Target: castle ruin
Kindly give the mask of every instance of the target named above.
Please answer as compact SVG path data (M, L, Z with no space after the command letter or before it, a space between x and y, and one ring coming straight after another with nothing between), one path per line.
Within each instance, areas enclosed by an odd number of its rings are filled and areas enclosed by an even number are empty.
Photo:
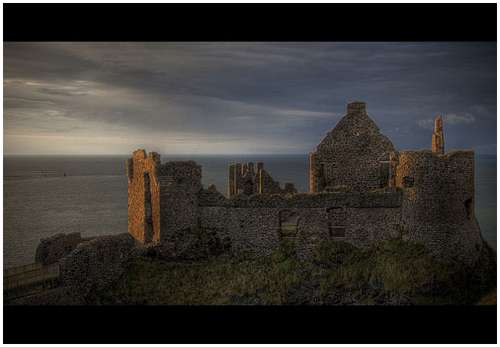
M458 258L466 262L474 262L483 246L479 226L474 213L474 152L470 150L444 152L443 122L441 118L436 118L431 150L398 151L367 114L365 102L348 103L346 114L309 155L309 193L298 193L293 185L287 183L283 189L264 168L263 163L238 163L229 165L227 198L212 185L206 189L201 184L202 168L193 161L176 161L161 163L159 154L137 150L127 162L128 190L128 229L134 238L145 244L154 245L177 242L179 237L200 230L209 230L230 244L233 251L243 251L258 255L268 255L283 240L292 240L299 256L306 257L324 240L339 240L361 247L368 246L378 241L396 238L422 243L437 255Z
M263 162L258 162L256 166L256 170L254 170L254 165L253 161L248 163L235 163L229 165L228 180L228 197L230 198L235 195L242 194L250 195L255 194L289 194L298 193L293 183L285 183L284 188L281 188L279 182L275 181L271 176L264 168Z

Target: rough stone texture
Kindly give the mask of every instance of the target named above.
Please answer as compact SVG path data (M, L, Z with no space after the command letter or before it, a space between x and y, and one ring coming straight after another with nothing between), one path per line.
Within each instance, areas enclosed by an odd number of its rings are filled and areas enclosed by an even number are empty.
M374 207L401 207L403 194L403 190L399 188L386 188L368 192L361 192L343 191L328 193L319 193L315 194L301 193L291 195L271 194L259 194L250 196L240 195L227 199L220 196L212 199L207 198L207 193L203 192L199 201L201 207L215 206L219 206L241 208L314 208L343 207L376 208Z
M68 254L76 248L78 244L82 243L86 239L82 239L81 234L77 232L73 233L65 234L62 233L54 235L48 238L41 239L39 244L36 250L35 258L35 262L40 263L43 265L47 265L55 263Z
M197 217L198 193L202 190L201 179L201 167L192 161L174 161L161 164L160 155L154 152L147 155L145 151L141 149L134 152L132 158L127 160L128 189L128 229L134 238L144 243L160 243L179 231L197 227Z
M60 269L60 276L63 286L71 287L76 296L84 298L91 293L95 291L104 289L120 277L124 271L127 262L134 253L135 242L132 236L125 233L117 235L99 237L87 242L81 244L67 256L61 260Z
M146 243L159 239L160 222L159 217L160 206L159 195L159 183L157 179L157 167L160 163L160 158L158 154L154 152L147 155L144 149L135 150L131 159L127 159L128 195L128 230L136 239Z
M187 260L192 261L205 259L211 256L216 256L221 254L230 250L230 240L226 238L221 240L221 235L217 234L216 230L208 228L199 228L195 229L191 229L187 232L181 231L172 236L170 240L151 246L146 250L145 254L154 257L169 261L182 261Z
M475 195L474 178L474 151L455 151L440 155L429 150L399 152L395 181L397 186L404 188L404 193L402 215L402 224L404 228L404 238L423 243L434 253L459 258L468 262L474 262L482 246L482 241L480 231L474 212L474 199Z
M436 119L432 150L397 152L366 113L366 105L361 102L354 102L347 105L347 113L310 155L309 172L309 193L298 194L291 184L282 189L264 169L263 163L237 163L229 165L228 198L224 197L213 185L204 190L201 184L201 168L193 162L171 162L160 165L158 155L154 153L147 157L143 150L136 151L128 163L129 187L129 231L139 240L146 243L150 239L166 246L167 253L187 253L192 244L197 244L200 230L209 230L216 243L230 243L233 252L249 252L258 256L267 255L283 240L293 241L299 256L307 257L315 246L325 239L342 240L361 247L368 246L380 240L401 238L422 243L438 256L449 257L473 263L483 247L479 227L474 214L474 151L459 151L444 153L444 141L441 118ZM146 237L152 229L152 237Z
M198 194L202 190L201 179L201 167L192 161L163 163L158 172L158 176L160 183L160 206L162 207L160 213L160 236L159 240L162 242L174 239L179 232L187 232L198 227Z
M310 192L318 192L332 190L339 186L345 186L350 189L362 191L384 187L388 184L384 168L389 159L389 153L395 150L390 140L381 134L377 126L367 115L364 102L354 102L347 105L347 113L339 122L333 130L329 132L317 147L316 152L310 153L309 184Z
M221 238L228 238L231 242L232 251L250 253L256 256L269 255L281 241L285 239L294 241L299 256L304 258L310 256L312 252L322 241L330 239L349 242L360 247L368 246L375 241L399 237L400 233L399 225L401 216L399 208L288 208L284 209L276 208L251 208L203 207L201 211L201 218L200 222L202 227L215 230ZM295 228L284 230L283 225L285 220L290 227L290 220L297 224ZM341 236L333 232L334 228L341 228L345 233Z
M221 239L229 239L231 243L231 250L236 253L250 253L256 256L260 256L269 255L279 243L279 210L272 208L236 208L214 207L201 208L200 223L202 228L210 229L214 230Z
M435 120L434 129L432 137L432 152L438 154L444 154L444 143L443 124L442 119L439 115Z
M285 182L285 187L281 188L279 182L275 181L265 169L263 163L258 162L255 169L254 162L250 162L246 163L235 163L229 165L228 178L228 197L232 197L241 194L247 195L260 194L295 194L297 191L293 183Z

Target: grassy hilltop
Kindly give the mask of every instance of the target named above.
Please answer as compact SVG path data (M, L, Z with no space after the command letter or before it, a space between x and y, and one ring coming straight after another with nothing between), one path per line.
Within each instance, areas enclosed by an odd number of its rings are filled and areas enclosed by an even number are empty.
M224 255L193 261L166 261L153 256L142 256L133 260L124 276L107 291L96 294L92 301L102 304L256 304L260 305L287 304L397 304L496 304L496 255L489 247L485 247L481 258L474 268L467 268L453 261L443 262L432 257L422 245L396 240L382 242L368 249L359 249L344 242L326 242L318 248L310 261L301 261L294 255L292 243L285 243L269 257L257 259Z

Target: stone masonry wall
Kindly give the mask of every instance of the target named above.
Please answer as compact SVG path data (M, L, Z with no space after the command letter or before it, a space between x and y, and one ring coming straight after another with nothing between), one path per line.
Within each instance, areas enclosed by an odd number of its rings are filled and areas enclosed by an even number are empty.
M364 192L348 192L318 193L314 194L302 193L287 195L266 194L249 196L236 196L229 199L223 199L219 196L216 198L209 198L208 192L204 192L199 201L201 207L217 206L222 207L249 208L323 208L336 207L371 208L384 207L389 208L396 207L400 207L402 203L403 190L399 188L385 188L374 191Z
M197 165L194 161L176 161L164 163L158 168L158 177L160 188L160 202L161 210L159 215L161 220L160 227L161 231L160 238L161 242L169 240L173 238L180 232L189 232L198 226L198 195L202 191L201 178L201 166Z
M160 163L160 158L158 154L154 152L147 155L145 150L141 149L134 151L132 158L127 160L128 194L128 230L136 239L146 243L159 240L160 230L160 222L159 215L160 211L159 190L159 185L157 179L157 167Z
M217 207L203 207L200 211L200 227L214 230L221 239L227 238L231 240L232 250L238 252L247 252L256 256L262 256L269 255L278 245L281 240L286 239L294 241L298 255L304 258L310 256L313 250L324 240L336 240L348 242L360 247L366 246L377 240L383 240L400 236L400 227L401 209L396 207L390 208L340 208L340 213L327 208L239 208ZM281 228L284 213L288 215L292 214L296 216L296 230L291 232L285 231Z
M228 199L212 187L204 190L201 184L201 167L192 162L171 162L160 165L159 156L154 153L147 157L144 150L136 151L128 162L129 190L129 231L139 240L175 243L183 235L194 235L193 231L212 230L221 240L230 239L234 251L248 251L258 255L268 254L284 239L294 240L300 256L307 256L318 243L326 239L338 239L363 247L379 240L397 237L422 243L438 255L473 262L483 244L474 209L474 151L460 151L443 154L444 140L441 120L437 118L432 150L397 152L389 139L383 135L367 113L365 102L352 102L347 105L347 113L325 137L309 157L309 194L298 194L292 184L282 189L264 169L262 163L236 163L229 166Z
M154 152L147 154L143 149L134 151L132 158L127 160L128 191L128 229L134 238L144 243L160 243L170 235L181 230L196 227L197 221L197 195L201 190L201 167L192 161L174 161L161 164L160 155Z
M318 192L336 189L336 187L345 187L350 190L361 191L369 190L387 186L387 174L382 172L386 166L385 162L389 161L389 153L395 150L389 139L380 133L379 129L366 113L365 103L359 102L354 102L347 105L347 114L341 119L333 130L329 132L317 147L316 151L310 154L309 177L310 192Z
M402 219L405 230L404 238L410 240L424 243L431 251L442 256L458 258L467 262L474 262L479 250L482 246L482 241L479 226L474 214L474 151L453 151L440 156L430 150L400 152L395 181L396 185L404 188Z

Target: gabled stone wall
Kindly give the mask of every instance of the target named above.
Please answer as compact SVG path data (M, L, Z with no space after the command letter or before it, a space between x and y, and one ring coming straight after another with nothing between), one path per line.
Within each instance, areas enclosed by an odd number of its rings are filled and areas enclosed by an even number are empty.
M379 129L366 112L366 105L362 102L354 102L347 105L347 113L338 123L334 129L330 131L320 143L314 152L310 153L309 161L309 192L329 191L341 188L359 191L366 191L388 186L387 176L389 153L395 150L389 139L380 133Z

